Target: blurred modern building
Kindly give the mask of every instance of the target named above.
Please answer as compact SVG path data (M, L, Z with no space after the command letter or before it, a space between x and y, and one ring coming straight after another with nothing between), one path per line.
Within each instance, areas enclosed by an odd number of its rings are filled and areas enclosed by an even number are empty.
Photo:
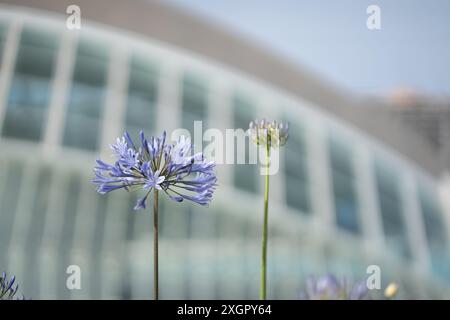
M443 183L446 169L435 149L422 137L387 113L370 114L354 99L319 79L260 48L195 17L155 1L77 0L81 10L81 30L68 30L66 9L73 1L11 0L0 3L0 269L16 274L24 294L34 299L121 298L151 298L152 264L151 213L132 211L137 194L122 192L100 196L90 182L95 158L110 159L109 144L126 129L135 136L141 128L152 135L182 127L192 130L193 120L202 120L204 129L246 128L250 120L263 117L290 121L291 134L287 145L282 149L280 171L271 181L269 264L269 298L297 298L307 275L331 272L352 279L364 278L369 265L380 265L383 286L393 280L400 284L400 298L450 298L449 217L449 184ZM219 186L210 208L162 200L160 258L161 298L256 299L259 284L260 235L262 200L262 180L256 165L219 165ZM68 265L78 265L82 272L82 290L67 290Z
M429 141L432 146L441 154L444 162L450 167L450 98L445 96L432 96L417 92L410 89L403 88L394 90L388 98L388 103L384 104L385 108L401 119Z

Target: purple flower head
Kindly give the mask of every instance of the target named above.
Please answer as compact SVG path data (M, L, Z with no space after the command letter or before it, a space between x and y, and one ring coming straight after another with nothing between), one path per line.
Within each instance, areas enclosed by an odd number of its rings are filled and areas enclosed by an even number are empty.
M164 182L165 178L164 176L159 176L160 173L159 170L155 172L152 172L152 171L149 165L148 165L146 181L146 184L144 185L144 189L148 189L150 190L153 188L160 190L162 190L161 183Z
M18 285L14 283L16 279L14 275L8 280L7 274L3 271L0 277L0 300L13 300L18 290Z
M311 276L306 279L306 288L301 292L300 297L301 299L312 300L362 300L368 298L368 289L366 285L366 281L362 281L358 282L349 288L345 279L338 280L334 275L327 275L318 278Z
M216 185L217 179L214 171L216 163L206 161L201 153L192 155L192 146L189 140L182 135L175 144L166 144L166 133L164 132L161 137L151 137L147 139L141 130L140 137L140 146L135 145L128 133L125 133L123 137L117 139L115 144L110 145L116 160L114 164L108 164L98 159L94 170L95 178L91 181L97 185L97 190L101 195L117 189L136 190L145 190L145 196L139 199L134 209L136 210L146 208L146 201L150 192L154 189L162 191L175 201L180 202L187 200L203 205L208 205L212 198Z

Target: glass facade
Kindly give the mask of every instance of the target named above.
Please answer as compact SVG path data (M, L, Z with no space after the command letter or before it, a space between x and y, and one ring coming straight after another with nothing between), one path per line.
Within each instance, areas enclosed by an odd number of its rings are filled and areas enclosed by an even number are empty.
M422 212L426 235L432 267L435 273L438 274L449 282L450 276L450 262L448 240L448 236L442 214L442 209L438 201L434 187L430 184L423 181L419 183L418 191L421 209Z
M8 257L5 255L9 250L12 230L16 216L10 213L16 211L19 201L19 195L20 191L23 186L22 184L23 170L24 167L22 163L17 161L7 161L3 160L0 170L2 170L3 180L0 182L2 194L0 194L1 199L0 208L0 247L2 254L0 256L0 265L6 265Z
M0 22L0 64L3 59L5 44L7 36L8 29L6 25L5 24Z
M329 154L332 179L334 206L336 218L336 222L338 226L347 231L354 233L359 233L358 207L355 180L353 157L352 151L349 143L334 133L330 135L329 142Z
M402 200L401 200L398 170L394 167L390 166L384 161L376 159L374 169L375 173L378 199L379 206L385 239L388 247L394 250L400 255L407 258L411 257L410 248L408 242L408 236L406 231Z
M31 285L36 277L36 273L40 272L39 265L39 253L42 243L46 220L46 215L48 208L48 203L52 175L51 168L49 167L44 167L39 170L35 184L35 193L32 197L32 210L31 221L28 227L27 234L27 238L25 251L26 261L25 265L34 268L34 270L26 273L26 277L25 282L28 286L26 288L27 293L31 296L36 296L39 294L38 289L38 285L33 286Z
M285 189L286 203L290 206L301 211L303 213L310 213L311 209L310 194L310 183L307 148L305 136L305 129L301 123L294 123L290 122L286 119L285 121L290 123L289 143L287 143L283 149L285 162L284 164L285 170Z
M58 278L63 278L66 271L65 269L71 264L71 259L70 255L73 247L75 227L75 223L77 216L78 210L77 210L80 204L80 177L74 174L69 174L65 188L65 193L71 195L64 198L64 211L59 214L63 214L62 233L65 236L60 237L58 248L58 253L59 257L58 262L60 266L58 269L60 273ZM65 285L61 283L58 287L58 296L68 300L70 291L66 290Z
M182 127L191 133L191 142L194 131L194 121L203 121L203 128L207 128L208 91L206 81L199 75L190 73L186 73L183 78L182 87L182 99L181 103L182 113Z
M158 98L158 85L159 73L155 64L144 57L133 54L129 68L128 96L125 120L125 129L133 137L138 137L139 132L143 129L146 134L153 134L156 123L156 106Z
M235 186L243 190L255 193L258 193L258 187L259 167L255 164L249 164L250 162L249 151L243 156L238 153L238 138L235 138L234 145L234 157L235 155L234 163L237 163L234 167L234 182ZM242 129L244 132L248 129L250 121L255 120L255 107L251 101L251 99L240 93L236 93L233 98L233 117L234 129ZM247 135L245 138L245 150L250 150L250 145L251 141ZM244 164L239 164L238 158L244 161Z
M6 137L37 141L41 140L43 132L43 128L46 122L47 111L50 99L52 80L58 45L58 40L56 36L47 32L38 31L30 27L25 27L21 33L20 44L16 59L16 63L7 104L2 134Z
M99 137L101 122L101 118L103 111L108 106L104 106L106 91L107 74L109 63L108 51L106 46L92 40L81 39L78 45L69 99L67 104L66 121L64 128L63 143L66 146L89 150L94 150L98 149Z

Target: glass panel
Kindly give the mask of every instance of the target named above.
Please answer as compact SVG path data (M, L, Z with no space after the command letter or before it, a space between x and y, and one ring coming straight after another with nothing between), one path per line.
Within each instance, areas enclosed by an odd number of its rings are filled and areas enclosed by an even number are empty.
M5 47L5 43L7 35L7 27L3 22L1 23L0 24L0 64L3 58L3 52Z
M329 149L332 177L335 211L337 223L338 226L348 231L355 233L359 233L358 211L357 199L355 187L355 180L353 168L353 158L351 149L348 144L339 139L334 134L330 136L329 143Z
M65 132L64 133L63 144L67 146L90 150L96 150L98 147L98 143L100 131L100 123L106 91L107 72L108 64L107 48L96 43L90 42L82 39L78 45L77 54L73 76L73 81L67 108Z
M235 156L234 163L234 182L237 187L244 190L256 193L258 190L258 176L259 174L258 165L254 164L249 164L249 150L251 141L247 135L245 138L245 148L246 152L245 157L245 164L237 164L237 142L235 138L234 146L235 150L234 152ZM239 94L236 94L233 99L234 117L234 129L243 129L245 132L249 126L249 122L254 119L255 109L254 105L250 101L250 99Z
M309 182L306 143L304 136L304 128L299 123L290 123L290 127L289 142L284 146L285 158L285 178L286 200L288 205L299 210L303 213L309 213L311 210L310 203Z
M19 192L21 188L21 184L23 173L23 164L19 162L15 161L10 163L6 166L7 170L6 178L2 187L3 193L1 196L0 209L0 252L5 252L9 247L12 228L14 222L15 214L19 199ZM0 254L0 267L8 262L4 260L7 258L4 254Z
M58 44L56 35L50 34L26 28L22 32L16 61L15 70L7 103L7 107L2 134L7 137L11 137L36 141L41 140L46 113L50 100L51 80L53 76Z
M395 168L391 167L379 160L375 159L375 173L379 205L386 242L388 246L404 257L410 258L411 254L403 215L403 208L399 186L399 178L397 174Z
M60 213L64 215L63 226L60 241L58 245L60 266L59 267L58 284L58 297L62 299L68 299L70 295L70 291L66 288L66 277L67 279L66 269L71 263L70 259L74 236L75 223L79 202L81 183L80 176L74 174L69 177L67 186L66 187L66 194L67 196L65 200L64 212Z
M46 167L40 170L36 184L32 210L32 218L27 235L26 256L26 262L25 264L28 270L26 273L26 277L23 284L27 285L24 290L29 297L38 297L39 293L40 279L36 275L43 271L38 269L40 256L39 256L46 218L46 214L49 197L49 193L51 178L51 172L50 168Z
M310 213L310 194L308 186L306 185L304 181L293 178L289 176L286 176L286 198L287 204L291 207L298 209L303 213Z
M156 107L158 92L158 78L159 76L157 68L150 62L138 56L133 56L131 60L128 93L127 109L126 113L125 126L126 131L128 131L132 137L137 137L140 131L143 130L147 134L154 134L154 130L156 122Z
M418 190L421 208L431 260L432 268L434 272L448 280L450 277L450 261L448 243L448 237L443 219L441 206L439 202L439 199L433 186L426 183L420 183Z
M101 268L102 260L102 254L103 242L105 230L105 225L107 210L107 197L98 197L94 235L91 251L92 256L90 260L91 264L90 291L90 297L93 299L100 299L101 295L102 277L98 277L102 272Z
M191 134L191 139L193 142L193 135L194 121L203 121L203 128L207 127L206 121L207 119L207 90L206 85L204 80L197 76L190 74L186 74L183 79L182 100L182 122L183 128L189 130Z

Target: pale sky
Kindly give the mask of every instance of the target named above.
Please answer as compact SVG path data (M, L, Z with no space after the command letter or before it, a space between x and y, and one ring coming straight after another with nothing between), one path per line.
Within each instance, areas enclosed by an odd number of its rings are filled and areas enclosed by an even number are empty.
M317 0L281 0L277 1L257 0L167 0L173 4L222 26L229 31L256 42L298 65L304 67L343 88L357 94L373 93L384 94L397 87L406 87L418 90L424 93L450 96L450 0L357 0L337 0L333 1ZM371 31L366 28L367 15L366 10L370 4L377 4L381 10L381 30Z

